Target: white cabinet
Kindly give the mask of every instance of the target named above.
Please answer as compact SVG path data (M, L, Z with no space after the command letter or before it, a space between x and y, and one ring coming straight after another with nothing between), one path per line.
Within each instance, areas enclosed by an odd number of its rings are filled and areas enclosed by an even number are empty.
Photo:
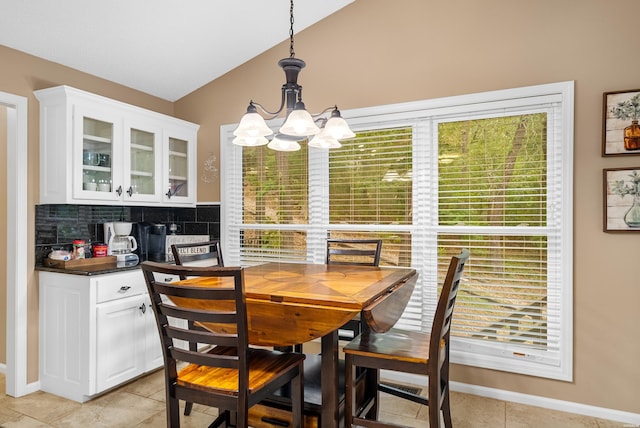
M180 206L196 204L196 149L198 125L175 118L65 86L34 91L40 103L40 204L107 204Z
M39 272L40 298L40 386L42 390L83 403L98 394L163 365L163 360L159 336L142 272L138 269L122 272L91 276L76 275L43 271Z
M96 391L104 391L127 381L152 369L162 366L163 359L159 336L153 314L150 307L150 301L146 294L134 297L116 300L97 305L96 310L97 330L96 335L98 339L96 345Z

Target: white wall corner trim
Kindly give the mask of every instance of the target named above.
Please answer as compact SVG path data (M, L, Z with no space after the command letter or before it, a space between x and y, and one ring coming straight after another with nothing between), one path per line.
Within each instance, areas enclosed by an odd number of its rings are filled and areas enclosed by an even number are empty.
M28 164L27 156L28 140L27 136L28 128L27 98L0 91L0 104L7 106L7 221L6 230L7 242L13 247L12 251L4 251L7 258L7 306L6 310L7 324L6 394L16 398L34 391L34 385L27 386L27 278L28 240L23 238L28 236L27 222L28 218L27 187L28 176L27 172Z

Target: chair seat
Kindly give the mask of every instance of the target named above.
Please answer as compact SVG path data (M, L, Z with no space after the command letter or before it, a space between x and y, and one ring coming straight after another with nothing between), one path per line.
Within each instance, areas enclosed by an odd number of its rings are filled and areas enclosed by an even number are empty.
M421 364L427 364L429 360L429 343L430 335L426 333L393 328L384 333L365 332L346 345L345 344L344 351L351 354L365 356L371 356L380 359L386 359L390 360ZM440 346L444 346L443 342Z
M179 371L176 384L182 386L188 386L202 390L233 395L237 395L238 375L238 370L218 367L211 367L194 364L190 364ZM276 351L257 349L250 349L249 354L249 392L252 393L262 388L273 379L279 376L297 362L305 358L304 354L284 353ZM233 355L235 350L231 348L219 347L213 349L208 353L220 355Z

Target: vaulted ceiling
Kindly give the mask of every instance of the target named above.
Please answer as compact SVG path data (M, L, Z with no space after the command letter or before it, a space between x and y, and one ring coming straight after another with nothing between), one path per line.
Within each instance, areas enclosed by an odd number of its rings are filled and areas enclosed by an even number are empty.
M288 0L108 0L30 0L26 1L0 0L0 44L115 82L170 101L179 99L288 38L290 22L289 14L290 4ZM294 32L298 32L342 8L355 0L296 0L294 7Z

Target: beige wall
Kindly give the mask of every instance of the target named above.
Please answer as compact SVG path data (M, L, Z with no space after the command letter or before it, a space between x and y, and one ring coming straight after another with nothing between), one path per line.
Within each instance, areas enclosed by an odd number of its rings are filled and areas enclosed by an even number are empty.
M132 104L167 114L173 114L173 104L168 102L87 74L4 47L0 45L0 62L2 69L0 76L0 91L28 98L28 177L28 199L29 203L28 220L28 236L24 237L28 242L29 254L18 256L27 258L27 266L34 266L34 253L33 249L35 244L34 225L35 206L38 202L39 171L39 105L33 94L34 90L61 85L67 85ZM27 382L33 382L38 380L38 302L37 277L32 269L29 273L27 296L28 320L28 341ZM0 328L4 336L6 330L6 323L3 316ZM6 339L2 340L4 348ZM2 363L6 362L3 356ZM2 189L6 189L5 183Z
M604 91L640 88L637 24L640 3L635 0L547 0L530 1L496 0L404 0L398 3L385 0L357 0L352 5L296 36L296 55L308 62L300 77L307 107L314 111L337 102L341 110L569 80L576 81L574 188L574 267L574 382L562 382L460 366L452 368L453 380L636 413L640 413L640 364L636 364L640 354L639 265L635 259L640 241L639 234L606 234L602 232L602 168L640 167L640 157L601 158L601 98ZM284 43L173 104L82 73L8 49L0 46L0 91L29 97L29 237L29 248L33 246L33 207L38 201L38 109L32 90L65 84L162 112L199 123L199 160L212 151L219 158L219 125L237 122L251 98L271 108L277 107L283 74L276 61L288 55L288 45ZM37 381L37 283L32 272L28 285L29 335L28 382ZM199 184L198 201L219 201L219 186ZM34 263L32 253L26 255L30 266ZM255 37L260 37L260 28L255 28Z
M625 166L640 167L640 157L601 158L601 94L606 91L640 88L640 58L637 54L639 1L635 0L549 0L527 1L499 0L406 0L395 2L384 0L359 0L295 37L296 54L308 63L300 77L306 105L313 112L337 102L342 110L569 80L576 81L575 113L574 210L574 325L574 382L563 382L461 366L452 368L453 380L625 411L640 413L640 336L637 331L640 324L640 273L637 260L640 238L638 234L607 234L602 232L602 169ZM199 153L218 147L220 125L238 121L251 98L271 108L277 107L284 76L276 63L288 54L288 44L284 43L175 103L177 115L200 124ZM218 200L220 190L211 186L198 194L208 200ZM260 37L260 28L255 28L255 37Z

